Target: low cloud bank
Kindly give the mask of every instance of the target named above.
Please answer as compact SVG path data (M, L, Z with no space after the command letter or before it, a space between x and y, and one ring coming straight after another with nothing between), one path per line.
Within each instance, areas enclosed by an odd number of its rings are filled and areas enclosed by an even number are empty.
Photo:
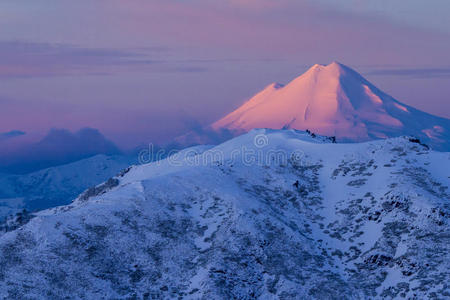
M12 131L0 133L0 141L2 141L14 138L20 136L25 135L26 133L22 131L16 130L12 130Z
M13 151L8 151L7 147L7 143L0 144L3 149L0 158L0 172L5 173L26 173L53 166L65 164L89 157L99 154L114 155L122 153L115 144L104 137L97 129L88 128L84 128L76 132L72 132L65 129L53 129L42 139L38 142L24 145Z

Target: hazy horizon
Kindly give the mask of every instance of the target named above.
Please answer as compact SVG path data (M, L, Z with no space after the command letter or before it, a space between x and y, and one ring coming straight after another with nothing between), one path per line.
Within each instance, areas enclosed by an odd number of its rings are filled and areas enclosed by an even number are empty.
M226 115L267 85L273 82L287 83L316 63L325 64L335 60L354 68L375 85L398 100L429 113L450 118L450 22L444 13L450 6L446 1L436 1L433 6L417 1L410 1L407 7L400 2L378 1L345 1L338 4L331 0L311 1L273 1L229 0L219 4L198 0L187 2L147 1L108 2L32 1L20 2L7 0L0 3L0 80L0 132L24 131L28 139L39 140L52 128L62 128L75 131L85 127L95 128L122 148L130 148L141 143L163 143L190 130L191 123L206 125Z

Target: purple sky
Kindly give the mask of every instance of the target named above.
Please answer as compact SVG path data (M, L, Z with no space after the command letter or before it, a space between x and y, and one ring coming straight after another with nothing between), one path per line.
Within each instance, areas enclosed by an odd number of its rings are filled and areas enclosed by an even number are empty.
M316 63L327 63L336 60L355 69L381 89L403 102L439 116L450 118L450 20L447 14L450 10L450 2L446 0L425 1L419 0L344 0L340 1L326 0L305 1L295 0L231 0L217 1L89 0L2 0L0 4L0 133L18 130L26 132L29 137L43 136L52 127L74 130L87 126L96 128L122 147L132 147L139 143L162 142L187 131L194 120L206 125L226 114L272 81L286 83Z

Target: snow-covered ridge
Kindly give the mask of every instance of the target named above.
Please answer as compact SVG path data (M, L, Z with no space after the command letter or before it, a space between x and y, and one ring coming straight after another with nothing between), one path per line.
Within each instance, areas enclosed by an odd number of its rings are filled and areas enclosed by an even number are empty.
M353 144L341 144L293 130L275 130L257 129L217 146L186 149L176 156L158 162L132 167L99 191L78 199L70 205L40 212L23 227L0 236L0 297L37 298L43 295L52 298L74 297L83 298L189 298L240 299L261 298L366 299L448 297L449 265L449 199L450 153L435 152L412 138L404 137ZM244 148L253 155L272 158L249 163L244 156ZM223 153L222 157L204 158L213 152Z
M73 198L85 189L93 185L100 183L113 176L136 161L133 157L96 155L92 157L68 164L45 169L28 174L20 175L0 174L0 221L7 216L15 214L23 209L30 211L62 205L69 204Z
M326 65L315 65L306 72L286 85L272 84L268 86L237 109L212 125L215 130L224 129L240 132L246 132L254 128L271 128L275 129L290 128L302 130L309 129L322 135L335 136L341 141L350 141L357 142L383 138L410 135L416 136L439 151L450 151L450 120L430 115L400 102L380 90L355 71L348 67L336 62Z

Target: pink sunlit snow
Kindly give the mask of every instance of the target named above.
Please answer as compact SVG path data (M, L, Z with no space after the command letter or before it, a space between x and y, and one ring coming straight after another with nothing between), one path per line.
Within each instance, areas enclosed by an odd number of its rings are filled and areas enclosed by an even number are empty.
M233 112L213 124L214 129L224 128L239 132L245 132L255 128L271 128L276 129L287 128L303 130L308 129L323 135L334 136L343 141L364 141L376 138L383 138L402 135L414 135L428 140L438 148L444 147L441 143L449 133L449 124L448 120L430 115L403 104L381 91L355 71L345 65L335 62L328 65L315 65L302 75L293 80L285 86L275 83L268 86ZM433 131L434 135L424 134L437 126L444 129L439 132Z

